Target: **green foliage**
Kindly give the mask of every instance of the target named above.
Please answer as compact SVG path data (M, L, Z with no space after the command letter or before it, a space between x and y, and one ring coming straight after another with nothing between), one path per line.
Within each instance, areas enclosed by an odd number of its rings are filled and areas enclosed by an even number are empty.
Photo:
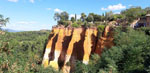
M73 23L76 21L74 17L71 17L72 24Z
M120 13L123 15L125 15L125 17L129 23L134 22L132 21L142 16L145 16L146 15L146 11L140 7L132 7L130 8L125 10Z
M54 20L59 21L67 21L69 18L69 14L66 12L62 12L60 13L55 13L54 16Z
M81 25L85 24L81 21L79 20L75 22L70 26L75 27L81 27Z
M73 23L70 21L66 21L60 20L59 22L58 20L58 25L64 25L65 27Z
M114 40L115 46L109 49L105 48L105 49L102 54L101 57L97 57L96 55L93 55L91 60L90 61L88 65L85 65L81 63L77 63L77 66L76 73L149 73L150 71L150 40L149 42L150 36L146 35L145 32L137 30L134 30L130 28L126 28L118 27L115 29L115 33Z
M6 26L6 22L7 24L9 22L9 18L4 18L3 15L0 14L0 27L4 26ZM2 28L0 28L0 29L1 29Z
M78 19L79 20L83 23L86 25L84 26L90 26L89 24L93 23L91 24L93 24L92 26L97 26L97 24L101 23L105 23L106 21L107 25L110 21L119 21L117 22L121 25L124 25L125 26L130 24L135 20L139 18L145 17L146 14L150 13L150 7L143 8L143 9L140 7L132 7L130 8L129 8L125 10L121 11L121 13L117 14L116 14L113 12L112 11L106 12L101 15L93 13L89 13L88 16L84 13L81 13L81 15L80 19ZM58 25L65 25L66 27L66 23L63 22L68 21L70 21L68 20L69 18L69 14L67 12L64 12L60 13L55 13L54 18L54 19L58 21ZM77 16L76 13L74 18L73 16L70 20L72 23L76 22L77 21ZM90 21L91 23L89 23Z
M3 35L0 35L0 73L59 73L50 67L45 69L44 69L41 65L43 54L43 52L45 48L48 36L50 32L51 31L44 31L46 32L38 31L33 31L29 32L23 32L11 33L7 32Z
M81 13L81 18L80 18L82 22L85 22L86 17L85 13Z
M113 12L111 11L107 12L105 14L105 20L108 21L112 21L113 19Z
M103 22L99 22L97 21L93 23L96 25L94 26L97 26L101 24Z
M137 28L137 30L142 31L143 31L147 34L145 35L150 35L150 27L140 27L142 28Z
M86 19L87 22L93 22L94 20L93 14L91 12Z
M125 17L125 16L121 14L114 14L112 20L123 19L124 21Z
M105 28L105 25L99 25L97 28L99 32L103 32Z
M114 40L115 46L109 49L105 48L105 49L101 55L101 57L95 54L91 56L91 58L88 65L83 64L81 61L78 61L75 68L75 73L123 73L149 73L150 71L150 40L149 42L150 37L148 33L147 35L147 30L149 30L149 28L143 28L135 30L130 28L118 27L114 30L115 35ZM47 40L47 38L50 32L49 31L45 32L37 31L39 32L34 31L36 32L22 32L12 33L6 32L4 35L0 35L0 73L48 73L60 73L51 68L52 67L44 68L41 65L44 47L45 47ZM103 31L105 26L106 25L99 25L98 28L99 31Z
M85 28L91 27L92 25L92 23L90 22L85 21L83 24Z
M79 20L75 22L77 23L77 24L81 26L81 25L85 24L81 21Z
M102 35L102 34L104 31L106 25L98 25L97 27L98 33L98 37L99 39Z
M72 27L80 27L80 25L76 23L74 23L73 22Z

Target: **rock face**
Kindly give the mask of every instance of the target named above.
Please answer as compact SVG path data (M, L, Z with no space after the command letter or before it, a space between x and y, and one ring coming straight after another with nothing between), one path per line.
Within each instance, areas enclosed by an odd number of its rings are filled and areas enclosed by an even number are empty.
M49 38L45 51L42 64L45 66L43 67L51 66L57 69L62 69L64 73L68 73L73 72L74 67L76 59L81 61L85 64L88 64L88 62L92 53L93 54L95 53L101 55L102 52L105 47L109 48L113 46L113 33L112 28L111 28L108 26L106 26L102 34L101 32L101 36L102 37L98 38L98 33L97 28L93 27L94 28L76 28L68 27L64 28L63 26L56 26L58 27L53 27L51 34L50 33Z
M113 30L110 26L106 26L104 31L102 35L98 40L96 47L95 53L101 55L102 52L105 47L108 48L110 48L114 45L113 40L114 39L113 36Z

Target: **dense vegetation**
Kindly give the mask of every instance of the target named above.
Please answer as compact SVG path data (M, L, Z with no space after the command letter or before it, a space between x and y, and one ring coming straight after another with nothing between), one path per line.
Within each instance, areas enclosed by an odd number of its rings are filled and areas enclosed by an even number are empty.
M22 32L12 33L6 32L6 33L2 35L0 33L0 73L50 73L56 73L56 71L51 68L47 68L45 69L41 66L42 58L44 50L47 40L48 36L50 32L51 31L44 31L46 32L38 31L33 31L29 32Z
M149 73L150 71L150 40L149 42L150 36L150 28L142 28L135 30L131 28L127 28L119 27L115 29L115 46L109 49L106 48L104 52L102 54L100 58L98 55L93 55L89 64L90 65L85 65L80 62L79 61L76 67L76 73Z
M76 13L74 17L71 17L71 19L69 19L69 14L66 12L59 13L55 13L54 18L58 23L58 25L66 25L64 26L72 25L73 27L77 27L84 26L88 27L101 25L105 25L112 21L119 21L119 24L122 25L128 25L130 24L135 20L141 17L144 17L145 15L150 13L150 7L147 7L143 9L140 7L131 7L131 8L124 10L121 11L120 14L116 14L111 11L104 13L101 15L93 13L89 13L87 16L85 13L81 13L81 15L80 19L77 19L77 17Z
M108 72L117 73L149 73L150 71L150 40L149 42L150 36L150 28L140 28L135 30L130 28L122 27L117 27L115 30L115 46L109 49L105 49L100 58L98 55L92 55L92 57L90 60L89 65L85 65L79 61L76 65L75 73L110 73ZM40 31L36 31L32 32L22 32L12 33L6 32L5 34L1 35L0 36L0 73L48 73L59 73L50 67L45 69L41 66L42 58L46 43L47 43L47 39L50 32L48 31L44 32ZM103 30L103 26L98 30Z
M120 26L116 28L115 29L115 33L114 40L115 46L109 49L106 48L100 57L97 55L92 55L92 57L88 65L85 65L79 61L77 62L76 66L75 73L149 73L150 71L150 40L149 42L150 36L150 28L145 28L145 27L137 29L133 29L128 27L128 26L124 27ZM50 32L51 31L44 31L46 32L38 31L33 31L29 32L21 32L13 33L5 32L5 34L0 34L0 73L59 73L50 67L44 69L41 65L43 53L46 45L48 36ZM143 9L140 7L132 7L130 8L123 11L122 10L120 14L115 14L111 11L101 15L90 13L87 15L84 13L81 14L81 18L77 20L77 16L73 17L69 20L69 15L67 12L57 13L55 14L54 19L58 21L58 25L63 25L67 26L70 25L74 27L86 26L85 27L97 26L99 31L102 31L98 33L102 33L104 29L104 27L109 23L107 22L121 20L123 21L119 24L125 25L123 24L127 25L130 24L134 20L145 15L150 12L150 7L145 8ZM9 19L8 18L4 18L0 14L0 27L6 25Z

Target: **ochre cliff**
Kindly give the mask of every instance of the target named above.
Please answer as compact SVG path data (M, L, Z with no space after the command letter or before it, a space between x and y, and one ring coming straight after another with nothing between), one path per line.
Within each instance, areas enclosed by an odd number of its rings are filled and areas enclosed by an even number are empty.
M113 36L113 30L110 26L106 26L103 33L100 35L102 35L98 40L96 47L95 53L101 55L102 52L105 47L108 48L110 48L114 45L113 40L114 39Z
M64 73L67 73L72 72L75 66L74 66L75 61L78 60L82 61L84 64L88 64L88 62L90 58L91 54L97 53L95 54L101 55L102 52L105 47L109 48L113 46L113 31L111 27L110 26L106 26L102 34L101 32L101 36L102 37L98 38L98 33L97 28L93 27L89 28L81 28L83 27L77 28L70 27L56 26L58 27L53 27L52 31L49 37L47 45L45 51L42 64L45 66L43 67L51 66L55 68L56 69L62 69Z

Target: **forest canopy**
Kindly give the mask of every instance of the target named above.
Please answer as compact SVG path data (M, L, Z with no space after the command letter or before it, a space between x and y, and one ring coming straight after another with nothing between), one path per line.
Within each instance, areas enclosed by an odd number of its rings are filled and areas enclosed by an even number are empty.
M124 25L128 25L130 24L135 20L141 17L144 17L145 15L150 13L150 7L143 8L136 6L138 7L133 6L128 9L124 10L123 10L118 14L116 14L111 11L106 12L101 15L93 13L89 13L87 16L85 13L81 13L81 16L78 20L77 17L76 13L74 17L71 17L71 19L69 19L69 15L66 11L59 13L55 13L54 16L54 20L56 20L59 26L60 25L66 25L64 26L72 25L74 28L74 26L76 27L80 27L82 25L91 27L89 26L93 26L104 25L111 21L123 20L121 21L124 21L120 24Z

